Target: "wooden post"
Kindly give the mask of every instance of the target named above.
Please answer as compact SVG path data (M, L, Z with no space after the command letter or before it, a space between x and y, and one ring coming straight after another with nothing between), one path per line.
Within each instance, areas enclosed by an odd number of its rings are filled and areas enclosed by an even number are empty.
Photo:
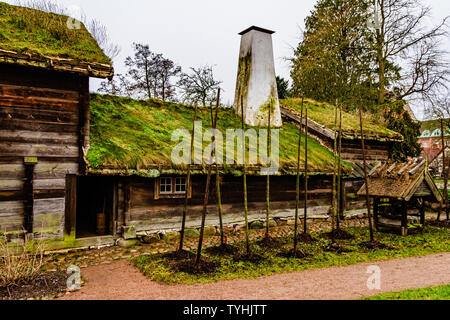
M84 175L87 173L87 168L84 156L88 150L90 145L90 105L89 82L89 77L83 76L79 78L80 83L79 90L80 95L79 102L79 174Z
M340 103L339 110L340 114L339 127L339 131L338 152L338 169L337 188L338 186L337 194L338 200L337 204L338 212L336 217L337 229L338 231L340 228L340 221L342 214L343 216L342 203L342 160L341 162L342 145L342 103Z
M34 192L33 188L34 172L35 166L37 162L29 162L28 163L26 159L24 163L25 169L24 194L25 199L24 204L24 216L23 227L27 234L33 234L34 214Z
M247 185L246 162L246 147L245 134L244 130L245 128L244 123L245 119L244 118L244 113L243 98L241 95L241 114L242 133L243 155L243 178L244 200L244 206L245 222L246 244L246 251L248 255L250 252L249 236L248 213Z
M443 194L445 206L445 209L447 220L449 219L448 200L448 175L446 163L446 155L445 153L446 149L446 145L444 127L443 120L441 117L440 121L441 129L441 133L442 153L443 169L444 187Z
M364 171L364 175L366 194L366 203L368 214L369 225L370 233L370 241L372 242L374 241L373 226L371 212L370 200L369 195L369 190L368 179L367 166L366 157L365 146L363 129L362 112L361 107L359 110L360 124L361 142L362 146L363 162Z
M215 149L214 151L215 157L216 179L216 183L217 201L219 217L220 235L220 241L221 245L225 244L224 234L223 219L222 205L221 198L220 173L219 167L217 162L217 153ZM215 117L214 124L213 126L215 130L217 127L218 111L220 104L220 94L221 90L219 87L218 92L217 99L217 103Z
M189 156L189 162L187 167L186 190L183 212L182 220L182 224L180 234L179 252L183 250L184 240L185 227L186 221L187 211L189 195L189 191L191 187L191 165L193 161L192 159L194 146L195 127L196 117L197 119L198 105L196 101L195 106L195 108L193 120L193 129L191 137L190 151Z
M308 207L307 203L308 199L308 106L306 103L305 108L305 184L304 189L305 187L304 202L305 205L304 210L304 222L303 231L306 236L307 232L307 215Z
M211 153L208 167L208 171L206 183L203 207L202 216L201 226L199 240L197 253L196 264L198 266L201 260L201 256L205 225L207 210L209 200L210 184L212 172L213 155ZM216 118L212 120L212 125L214 130L217 122L217 111L216 114ZM215 148L215 136L212 136L212 143L214 150ZM211 114L212 112L212 106L211 108ZM217 100L217 105L219 102ZM217 107L218 109L218 104Z
M303 111L303 107L304 99L302 95L301 111L300 122L298 136L298 152L297 165L296 188L296 209L295 213L294 232L294 255L297 250L298 240L298 222L299 218L300 190L300 165L301 145L302 133Z
M65 239L67 240L72 239L73 241L76 237L76 222L77 200L77 175L66 175L66 184L65 207Z
M407 213L407 205L406 201L403 200L402 203L402 215L401 232L402 236L407 236L408 232L408 228Z
M378 198L374 198L373 201L374 213L374 217L375 227L377 228L379 220L379 207L380 199Z
M423 229L425 226L425 200L422 198L420 202L420 222L422 226Z
M130 181L127 180L125 183L124 188L124 224L125 226L129 226L130 225L131 215L130 211L131 209L131 199L132 189Z
M269 232L270 206L270 176L269 172L267 172L266 183L266 232L265 237L268 238L269 236ZM271 114L272 102L270 102L269 107L268 121L267 144L267 159L269 159L270 155L271 132ZM269 164L270 166L270 161Z
M333 182L332 199L332 215L331 219L332 229L332 234L331 232L332 239L331 239L334 244L335 241L335 229L336 225L337 207L337 190L336 186L337 182L338 167L337 154L337 145L338 135L337 137L338 126L337 122L338 116L338 99L336 99L335 113L334 144L333 150L334 160Z

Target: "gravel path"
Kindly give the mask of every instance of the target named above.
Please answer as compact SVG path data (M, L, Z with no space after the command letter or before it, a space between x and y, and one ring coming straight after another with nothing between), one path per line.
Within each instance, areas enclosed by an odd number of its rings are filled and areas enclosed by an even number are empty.
M236 280L190 286L184 285L171 286L158 284L146 278L127 261L121 261L108 265L93 266L82 270L82 275L86 282L85 286L79 291L65 295L62 299L87 300L93 299L110 300L256 300L266 300L345 299L356 299L385 292L398 291L406 289L420 288L445 284L450 284L450 253L444 253L435 255L345 266L274 275L251 280ZM373 265L379 266L381 270L381 290L369 290L366 285L369 275L366 268Z

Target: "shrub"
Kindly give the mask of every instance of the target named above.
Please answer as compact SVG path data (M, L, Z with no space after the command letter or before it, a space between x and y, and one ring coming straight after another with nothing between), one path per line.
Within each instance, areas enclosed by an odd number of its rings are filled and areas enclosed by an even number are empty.
M43 264L43 254L44 250L42 244L30 241L26 239L21 245L14 245L9 244L6 234L0 240L0 287L4 287L17 286L28 283L34 280L37 275L38 275Z

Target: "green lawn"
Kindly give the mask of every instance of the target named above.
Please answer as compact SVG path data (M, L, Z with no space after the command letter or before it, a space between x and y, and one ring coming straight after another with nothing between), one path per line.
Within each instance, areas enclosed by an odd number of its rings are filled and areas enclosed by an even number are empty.
M375 251L360 247L360 243L368 239L368 228L351 228L346 230L355 236L355 240L340 240L339 244L350 251L341 253L327 252L323 249L330 241L322 234L312 233L319 241L309 244L301 244L300 248L310 256L303 259L286 258L280 256L281 249L264 249L253 242L251 247L254 252L266 258L258 264L245 261L235 262L232 256L222 256L211 254L204 255L205 259L220 264L214 273L197 275L174 271L173 260L165 257L161 254L149 255L144 255L133 259L136 266L142 273L152 280L164 283L173 284L181 283L186 284L202 283L243 278L255 278L276 273L281 273L327 267L348 265L357 263L377 261L406 257L426 255L450 251L450 243L449 230L427 226L424 233L403 237L392 234L375 233L377 239L392 248L390 250L384 249ZM284 238L289 241L283 248L289 250L292 246L290 239ZM238 243L239 248L243 252L244 244Z
M386 293L366 298L363 300L450 300L450 285L445 285L441 286L419 289L414 289L397 292Z

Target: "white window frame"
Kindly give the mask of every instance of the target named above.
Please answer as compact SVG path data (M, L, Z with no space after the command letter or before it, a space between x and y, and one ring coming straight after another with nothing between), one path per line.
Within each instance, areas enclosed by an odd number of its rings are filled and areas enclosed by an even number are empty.
M171 177L161 177L160 180L159 189L159 193L162 195L169 195L174 193L173 184L173 178ZM170 186L170 191L164 191L162 190L162 186L165 186L166 188L167 190L167 186ZM165 182L167 183L163 183L163 181Z

